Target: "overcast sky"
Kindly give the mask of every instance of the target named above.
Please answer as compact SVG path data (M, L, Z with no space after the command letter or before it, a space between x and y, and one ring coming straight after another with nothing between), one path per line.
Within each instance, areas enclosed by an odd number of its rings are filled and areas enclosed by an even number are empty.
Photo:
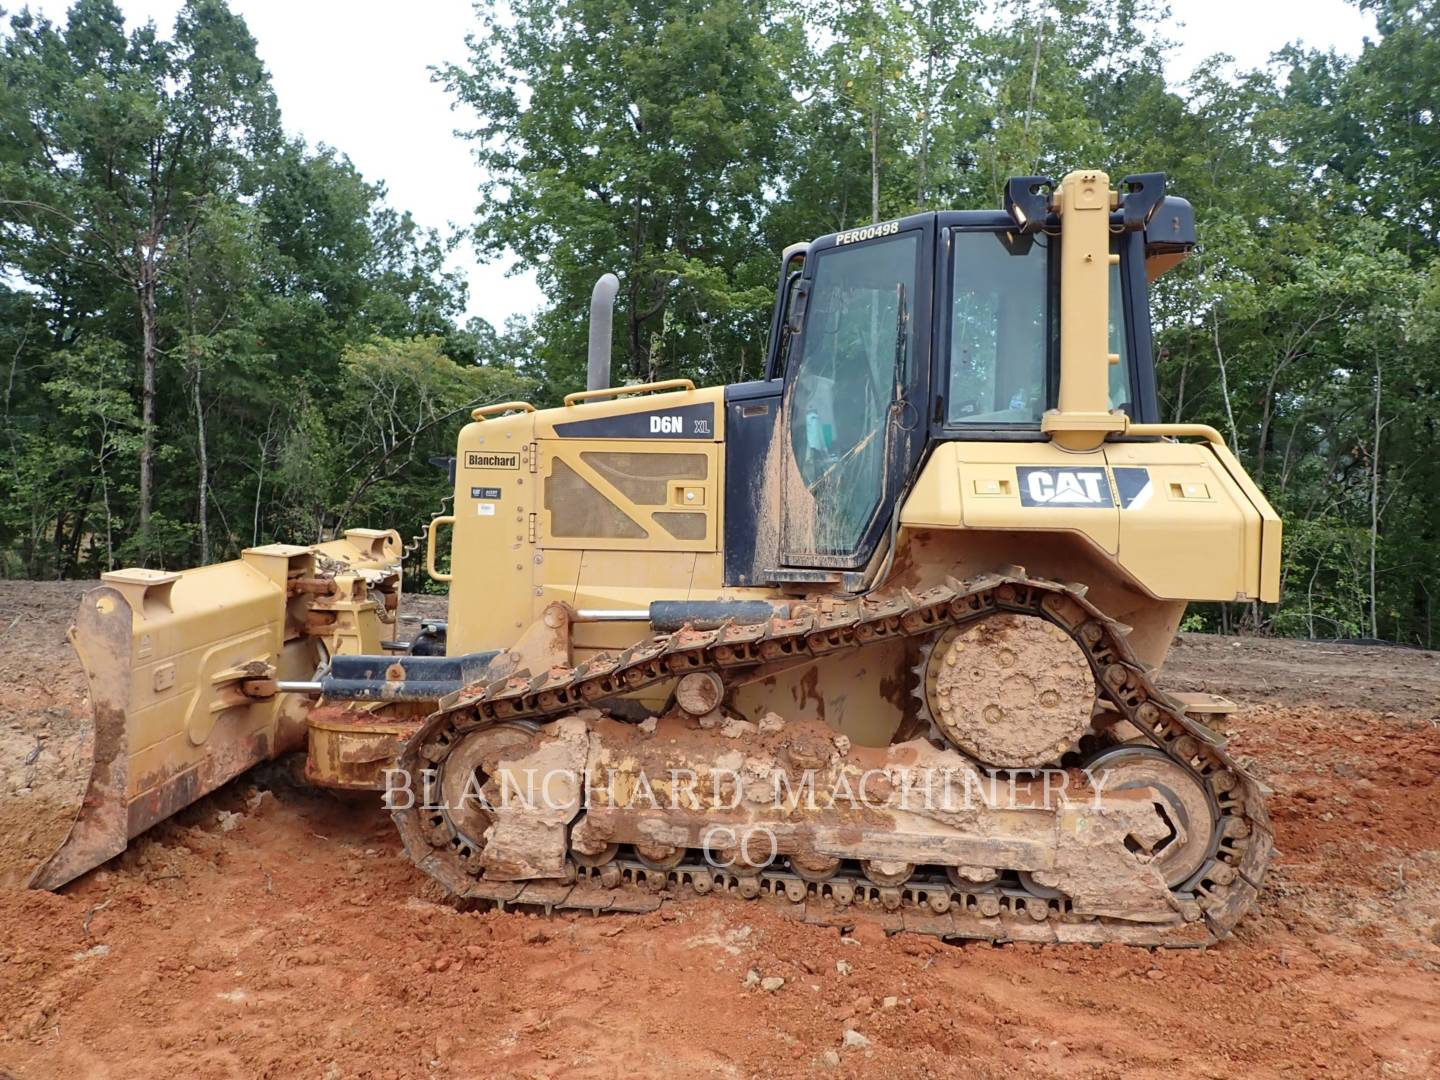
M430 80L429 65L465 59L464 34L476 24L467 0L233 0L230 6L244 16L272 77L286 129L313 144L324 142L346 153L368 180L386 182L393 207L410 210L420 223L443 229L472 220L478 172L466 143L452 134L468 117L450 110L447 94ZM1261 66L1272 52L1292 40L1358 54L1364 35L1374 35L1374 20L1343 0L1171 0L1175 14L1166 36L1180 43L1167 63L1172 81L1185 77L1201 59L1220 51L1234 55L1240 67ZM530 275L507 276L508 262L479 264L467 244L454 257L470 281L469 315L481 315L499 328L510 313L528 313L540 305L541 295ZM153 19L168 37L180 0L118 0L129 22ZM62 21L69 0L30 0L29 7ZM17 10L25 0L11 0L6 6Z

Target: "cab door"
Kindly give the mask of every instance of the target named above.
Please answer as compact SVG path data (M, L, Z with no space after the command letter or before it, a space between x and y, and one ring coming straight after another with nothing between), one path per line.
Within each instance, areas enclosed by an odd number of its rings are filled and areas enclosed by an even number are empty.
M781 558L785 566L851 569L866 565L889 522L895 500L920 450L927 413L924 395L929 353L930 274L926 271L932 251L933 214L856 230L816 242L807 261L800 337L788 366L780 429L782 482Z

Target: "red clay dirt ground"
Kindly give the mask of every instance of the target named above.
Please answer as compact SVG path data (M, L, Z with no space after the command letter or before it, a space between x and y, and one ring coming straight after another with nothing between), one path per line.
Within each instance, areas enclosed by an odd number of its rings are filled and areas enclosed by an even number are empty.
M8 626L0 698L0 840L0 992L0 1073L16 1077L617 1077L623 1075L981 1077L1437 1076L1440 1064L1440 653L1184 636L1162 680L1173 689L1214 689L1249 706L1231 725L1232 745L1271 786L1279 855L1259 905L1230 941L1203 951L1159 952L1112 947L955 946L798 926L755 903L696 897L649 916L555 917L453 911L409 864L377 803L289 786L281 769L243 779L139 839L126 854L57 894L29 892L12 884L49 841L42 800L63 801L85 773L84 689L62 636L81 585L0 582L0 625ZM749 971L786 980L775 992L746 987ZM846 1028L860 1032L867 1045L845 1046Z

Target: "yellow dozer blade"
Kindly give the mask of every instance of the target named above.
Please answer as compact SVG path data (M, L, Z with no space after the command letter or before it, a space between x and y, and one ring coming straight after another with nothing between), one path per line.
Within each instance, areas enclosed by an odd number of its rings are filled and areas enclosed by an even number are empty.
M276 544L247 549L238 560L177 572L130 569L103 574L101 585L86 592L69 635L87 676L94 723L93 769L66 841L31 875L30 886L53 890L123 851L130 839L258 763L304 746L308 698L276 694L276 680L310 679L335 654L381 653L383 638L393 638L399 603L401 542L397 532L354 529L338 540L309 547Z

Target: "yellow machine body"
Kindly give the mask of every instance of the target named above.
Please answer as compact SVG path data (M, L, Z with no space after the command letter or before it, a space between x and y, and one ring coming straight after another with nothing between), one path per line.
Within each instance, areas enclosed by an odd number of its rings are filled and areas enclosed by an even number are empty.
M65 847L35 874L34 884L53 888L124 848L128 839L261 760L307 745L307 778L340 789L381 788L386 768L447 714L505 685L515 694L664 635L651 605L729 611L748 602L765 612L757 621L818 617L872 595L916 608L920 596L989 580L1006 597L1029 577L1068 594L1048 601L1075 635L1087 603L1108 620L1093 636L1122 635L1135 665L1159 667L1189 602L1278 600L1281 521L1213 428L1138 421L1111 401L1116 306L1111 304L1117 229L1148 229L1159 203L1135 211L1149 175L1127 179L1130 195L1113 190L1102 171L1070 173L1047 197L1011 213L1020 228L1002 238L1008 254L1023 254L1045 219L1060 243L1056 292L1058 364L1049 408L1024 429L992 437L942 429L943 401L911 403L904 390L918 369L949 385L922 329L940 301L883 280L855 303L872 328L893 319L862 364L895 370L894 396L873 429L823 467L830 473L898 433L908 439L852 554L836 556L792 524L816 496L792 449L825 428L816 411L797 420L796 366L772 358L767 387L741 394L679 380L576 392L555 409L515 401L477 409L457 438L452 512L430 522L427 569L450 589L443 657L411 662L398 638L399 535L355 530L329 545L251 548L238 561L174 574L121 570L86 596L72 636L89 676L96 718L96 764L86 804ZM906 633L859 648L761 667L724 685L724 714L737 731L828 730L857 748L895 748L943 712L927 683L955 639ZM933 215L824 237L810 257L861 253L909 230L933 243L937 282L950 236ZM644 679L606 707L681 723L677 679ZM774 332L803 331L805 288L786 251ZM1184 245L1160 240L1128 258L1140 285L1179 262ZM364 660L360 693L321 679L336 656ZM1106 739L1127 705L1091 693L1072 741L1108 708ZM1025 322L1012 293L996 334ZM1174 231L1184 234L1187 203L1173 210ZM1038 177L1012 188L1023 203ZM837 341L847 313L829 316ZM1227 706L1197 701L1196 715ZM1128 686L1122 664L1105 672Z
M572 417L613 417L721 398L721 387L624 398L562 410L522 412L466 425L459 438L450 584L449 651L460 654L515 640L556 600L578 609L639 609L656 600L746 599L789 595L783 589L725 588L717 536L722 533L724 480L723 426L709 439L648 444L623 440L555 438L554 427ZM1047 548L1083 548L1105 576L1154 602L1278 600L1281 532L1278 517L1217 435L1183 424L1176 435L1198 434L1199 441L1110 441L1090 452L1067 452L1049 443L945 442L936 446L902 504L899 546L912 563L924 563L924 539L940 532L958 532L952 548L974 550L977 571L1003 535L1001 566L1041 558ZM1039 511L1021 505L1021 472L1026 469L1035 492L1047 493L1046 466L1089 470L1109 498L1102 510L1058 502ZM636 636L621 623L577 623L574 644L577 654L623 646ZM1145 488L1121 494L1117 473L1144 466L1149 474ZM690 538L676 537L667 524L677 514L696 522Z

